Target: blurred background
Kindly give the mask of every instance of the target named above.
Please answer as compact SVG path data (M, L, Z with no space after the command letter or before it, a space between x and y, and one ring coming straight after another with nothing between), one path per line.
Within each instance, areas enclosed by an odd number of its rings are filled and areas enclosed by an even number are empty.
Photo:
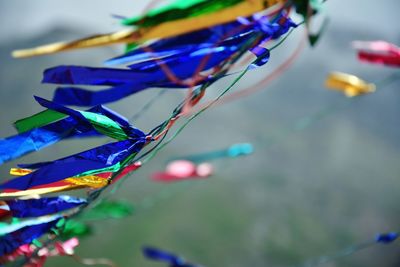
M107 257L120 266L163 266L163 264L146 261L141 254L142 245L151 245L175 252L194 262L211 267L269 266L274 267L298 266L306 261L341 249L349 245L371 239L376 233L400 230L400 178L400 129L399 125L400 105L399 81L378 89L376 93L349 100L340 93L325 89L323 85L326 75L335 70L352 73L370 82L378 82L395 73L397 69L359 63L350 45L352 40L384 40L400 45L398 17L400 2L396 0L370 1L359 0L347 1L330 0L326 3L322 15L329 17L331 23L315 48L306 48L291 68L260 92L232 103L210 109L194 121L164 150L150 163L129 177L111 198L131 202L136 208L134 215L122 220L107 220L94 223L94 235L82 240L76 254L84 257ZM24 59L12 59L10 54L13 49L24 48L61 40L70 40L88 35L113 31L122 28L112 14L127 16L140 14L148 1L69 0L65 1L43 0L30 1L18 0L8 1L0 0L0 80L1 138L16 134L11 124L16 120L42 110L31 96L36 95L51 99L54 86L40 84L43 69L62 64L101 66L104 60L122 54L123 46L116 46ZM255 146L255 153L247 157L214 161L215 175L208 179L168 185L154 183L148 179L151 172L164 169L167 160L181 156L222 149L239 142L249 142ZM324 265L345 267L400 266L400 245L396 243L389 246L378 246ZM69 140L2 166L0 172L4 180L9 178L8 169L16 164L56 159L102 144L106 139L91 139L86 141ZM232 91L242 90L266 76L288 57L298 44L305 30L301 26L277 49L273 51L270 62L262 68L252 71ZM133 124L147 132L168 117L173 108L184 98L184 91L170 90ZM146 102L158 93L158 89L152 89L131 96L109 106L129 118L139 111ZM209 100L214 97L234 79L228 78L219 82L207 91ZM71 258L50 259L47 266L79 266Z

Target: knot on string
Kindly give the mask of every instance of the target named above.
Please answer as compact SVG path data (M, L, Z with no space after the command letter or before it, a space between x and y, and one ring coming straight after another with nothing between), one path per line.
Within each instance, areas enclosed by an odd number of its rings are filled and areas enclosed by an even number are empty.
M147 143L154 141L155 141L154 137L150 134L146 136L145 139Z

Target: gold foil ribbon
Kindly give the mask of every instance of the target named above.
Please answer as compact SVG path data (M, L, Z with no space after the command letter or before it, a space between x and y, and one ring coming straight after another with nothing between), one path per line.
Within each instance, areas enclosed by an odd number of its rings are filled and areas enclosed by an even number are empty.
M341 91L348 97L353 97L358 96L364 94L375 92L376 88L375 84L365 82L365 81L354 75L338 72L331 72L328 76L325 82L325 86L330 89Z
M283 0L246 0L234 6L222 10L218 12L185 19L181 19L168 22L152 27L135 29L130 29L108 34L97 35L69 42L60 42L29 49L18 50L12 51L12 56L18 58L42 55L77 49L103 46L120 43L142 43L146 41L154 39L171 37L211 27L217 25L234 21L239 17L247 17L252 15L274 5L286 2Z

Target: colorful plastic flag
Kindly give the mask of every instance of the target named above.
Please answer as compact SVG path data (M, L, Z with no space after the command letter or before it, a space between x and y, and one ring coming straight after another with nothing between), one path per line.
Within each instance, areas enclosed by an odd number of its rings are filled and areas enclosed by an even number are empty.
M232 56L239 57L250 49L258 58L253 67L261 66L269 60L269 50L257 46L267 40L277 39L284 34L291 28L298 26L281 13L272 23L268 18L261 16L248 19L244 19L172 38L159 40L149 45L150 53L145 47L139 47L126 54L108 61L107 64L125 64L129 62L137 62L128 66L130 69L102 68L96 68L77 66L60 66L45 70L43 82L47 83L81 85L104 85L112 87L101 91L94 91L76 87L62 87L57 89L54 96L54 101L61 104L83 106L102 104L112 102L127 96L152 87L174 88L178 89L190 87L188 82L182 82L193 78L201 67L200 71L210 70L217 66L221 67L229 62ZM190 81L195 85L207 83L214 79L213 75ZM165 71L167 67L171 72Z
M117 165L112 168L103 170L106 172L102 172L101 170L95 171L88 171L97 174L95 175L84 175L73 177L67 178L61 181L44 185L34 186L27 190L17 190L7 189L0 193L0 197L6 198L13 197L19 197L35 195L42 195L51 193L68 191L83 188L92 188L94 189L103 187L111 183L111 184L116 182L130 173L136 170L141 167L140 161L125 167L112 181L108 180L113 176L114 172L118 171L121 165ZM25 169L13 168L10 173L14 175L17 173L18 176L25 175L32 173L32 170Z
M375 92L376 87L373 83L368 83L354 75L338 72L331 72L328 76L325 82L325 86L330 89L341 91L348 97L352 97L357 96L364 94Z
M12 174L19 176L0 185L0 196L16 197L31 194L43 194L81 188L102 188L141 166L139 163L126 167L149 141L153 141L153 137L133 128L125 118L99 105L84 112L69 108L62 105L91 106L114 101L134 93L153 87L176 88L191 88L198 85L207 86L225 75L246 51L252 52L257 58L249 68L258 68L270 60L270 51L263 46L265 42L279 38L297 25L287 17L291 4L281 0L229 0L225 1L179 0L174 7L154 11L140 18L124 20L125 24L135 24L137 28L106 35L99 35L68 43L55 44L31 50L14 52L14 56L27 56L58 52L72 49L122 43L130 43L133 48L130 52L106 62L111 65L128 64L127 68L95 68L80 66L58 66L45 71L42 82L66 85L110 86L109 88L96 92L74 87L57 88L53 102L37 97L37 101L48 110L15 123L20 135L5 142L8 149L17 147L16 152L8 160L41 148L65 138L104 135L114 138L117 142L107 144L54 161L25 164L11 170ZM19 200L7 200L0 208L4 217L10 214L18 218L28 218L0 227L1 240L3 256L13 252L49 231L55 225L54 233L60 234L62 239L89 234L91 229L88 225L67 218L70 211L86 205L86 201L61 197ZM169 163L165 172L153 174L153 179L166 182L195 178L204 178L213 174L213 167L207 163L197 164L190 161L181 160ZM129 205L112 202L103 202L85 214L86 218L120 218L130 215L133 211ZM143 252L150 258L167 262L172 266L195 266L170 253L147 247ZM214 155L234 157L252 152L252 148L235 146L223 151L217 151ZM269 17L256 13L278 3L282 4L273 16ZM42 265L52 252L44 249L33 264ZM95 199L102 190L89 191L88 200ZM164 123L149 133L165 130ZM23 144L27 139L32 143L20 149L17 144ZM68 254L60 244L60 249L56 254ZM140 46L143 41L152 40L150 45ZM180 14L177 8L184 7ZM73 242L70 248L78 244Z
M57 104L38 97L35 99L42 105L49 108L46 112L42 112L28 118L20 120L15 124L20 134L0 140L0 164L10 160L15 159L28 153L39 150L66 138L77 138L98 136L102 134L118 140L124 140L129 138L133 138L144 135L141 131L129 125L129 123L125 118L111 110L102 106L97 106L86 111L77 111Z
M93 232L93 230L89 225L79 221L73 219L69 219L67 220L63 219L60 224L61 224L61 226L59 232L59 237L63 240L68 240L74 237L77 237L81 239L91 235Z
M114 171L118 171L122 168L121 163L131 155L139 152L143 147L146 142L146 138L142 137L125 140L104 145L67 157L50 162L44 162L33 164L21 164L21 168L38 169L33 172L28 174L5 182L0 185L1 190L9 189L22 190L27 190L37 186L49 184L63 180L67 178L79 175L86 176L92 173L103 173L105 169Z
M3 190L0 194L0 197L5 198L26 197L31 196L35 196L48 194L62 192L79 189L84 187L79 186L70 184L65 182L58 182L56 183L46 184L46 185L34 187L28 190L21 190L23 191L17 190L7 189Z
M0 236L4 235L9 234L25 227L46 223L59 219L64 215L62 214L51 214L53 215L49 215L38 217L22 219L14 218L10 223L6 223L4 222L0 223Z
M102 112L107 111L106 115L100 114L94 112L86 111L78 111L61 105L44 99L39 97L34 98L43 106L47 108L70 116L80 122L88 122L100 133L117 140L125 140L129 138L141 138L145 135L143 132L131 126L127 120L118 114L109 109L99 108ZM110 116L111 118L107 117Z
M137 30L133 29L129 29L109 34L97 35L70 42L63 42L46 45L30 49L13 51L13 57L27 57L48 54L77 49L109 45L119 43L142 43L149 40L163 38L167 38L184 34L208 28L217 25L232 22L238 17L248 17L267 8L269 3L264 0L247 0L242 1L237 4L223 9L218 12L208 13L193 17L189 17L185 19L168 21L164 23L158 24L152 27L140 28ZM269 0L274 4L280 3L283 0Z
M5 190L5 192L0 193L0 197L16 197L34 195L40 195L58 192L73 190L81 188L101 188L111 183L111 184L116 182L127 175L141 167L141 162L136 162L123 168L123 169L112 181L108 180L113 176L114 172L103 172L99 171L96 175L84 175L73 177L67 178L63 181L32 187L31 189L22 191L16 190ZM17 168L13 168L9 171L11 175L21 176L29 174L33 172L32 170L28 169Z
M79 240L76 238L72 238L64 242L55 242L54 246L50 249L46 247L41 248L33 245L23 245L18 248L13 252L0 258L0 263L3 264L15 261L19 257L24 256L27 262L22 266L27 267L43 267L48 257L65 256L69 256L74 255L74 250L79 244ZM33 256L36 251L37 251L37 255Z
M134 210L133 206L131 204L123 202L117 201L102 201L102 202L94 207L83 214L81 218L83 218L86 220L92 220L113 219L120 219L124 218L133 214Z
M22 245L29 244L35 239L40 237L51 230L56 225L60 218L55 217L54 220L50 220L50 221L24 227L6 235L0 236L0 256L5 256L3 255L9 254L13 252Z
M122 25L133 25L139 27L151 27L166 22L180 19L184 19L218 11L231 6L239 3L244 0L216 0L212 1L202 0L176 0L176 1L160 8L155 9L150 11L146 14L142 16L134 17L130 18L126 18L122 20Z
M69 196L57 196L59 197L54 197L34 199L20 200L21 199L7 200L5 201L11 214L15 218L20 218L37 217L57 213L70 209L79 207L87 203L85 199L77 198Z
M181 257L180 257L169 252L164 251L156 248L150 247L146 247L142 250L145 257L151 260L164 262L168 264L169 267L194 267L199 266L189 263L187 263L186 260Z
M15 250L12 252L6 255L1 256L0 259L0 264L5 264L7 263L16 261L19 257L23 256L25 257L29 257L33 254L34 250L34 247L30 244L26 244L19 247Z
M207 178L213 174L213 168L211 164L207 163L202 163L197 165L190 161L184 160L179 160L171 162L167 166L165 172L157 172L152 174L151 177L153 180L163 182L174 182L183 180L203 178Z
M399 233L393 232L389 232L391 233L380 234L376 236L376 239L375 239L377 243L389 244L393 242L399 238Z
M352 43L353 47L357 50L359 60L363 62L382 65L393 67L400 67L400 48L393 44L383 41L370 41L366 42L362 41L356 41Z

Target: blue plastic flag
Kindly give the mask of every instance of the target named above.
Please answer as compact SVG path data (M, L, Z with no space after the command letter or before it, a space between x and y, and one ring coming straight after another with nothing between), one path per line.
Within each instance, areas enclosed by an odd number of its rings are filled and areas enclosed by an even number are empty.
M8 206L12 216L16 218L20 218L37 217L57 213L66 210L78 207L88 202L84 199L67 196L59 196L57 197L53 197L36 199L18 200L20 199L8 200L5 201Z
M26 244L30 244L33 240L38 238L49 231L56 225L59 219L57 219L52 221L44 223L31 226L27 226L20 229L16 231L6 235L0 236L0 256L6 255L13 252L19 247Z
M144 256L152 260L159 261L161 261L169 264L170 267L193 267L197 266L186 262L184 259L169 252L163 251L159 249L150 247L145 247L144 249L143 247L143 252Z
M378 243L388 244L393 242L398 239L399 235L400 234L395 232L391 232L389 233L381 234L377 235L376 240L377 244Z
M87 118L80 112L57 104L39 97L35 97L38 102L43 106L47 108L67 115L67 117L40 127L29 129L17 135L9 137L5 139L0 139L0 164L17 158L32 152L37 151L65 139L72 138L93 137L98 136L108 133L104 132L99 132ZM105 116L120 125L127 137L136 138L144 136L143 132L131 126L126 118L111 110L105 107L99 105L85 111L87 112ZM120 140L125 138L120 138L112 132L109 136Z
M72 177L88 171L110 167L120 163L132 154L139 152L143 147L146 141L145 138L139 138L135 139L129 139L104 145L70 156L50 162L45 162L34 164L24 164L18 165L24 168L39 169L29 174L7 181L0 185L1 190L7 189L26 190L33 187L47 184L63 180L69 177Z
M242 54L248 50L252 50L264 41L278 38L297 25L288 18L281 16L274 22L270 22L267 18L260 16L255 16L243 25L243 21L237 21L182 35L157 41L149 45L150 51L144 47L140 47L121 56L107 61L107 65L134 63L129 65L127 69L105 68L94 68L79 66L59 66L46 70L42 81L46 83L81 85L103 85L112 87L98 91L92 91L77 87L67 87L57 88L54 98L57 103L80 106L95 105L114 101L149 88L161 87L178 88L186 87L179 82L173 81L163 68L168 67L179 81L194 77L200 65L202 70L207 70L225 64L231 56L238 53ZM258 61L251 67L258 67L264 65L269 60L269 51L257 49ZM255 36L261 36L254 42L248 43ZM200 85L208 79L197 81L196 85ZM203 60L207 55L207 61Z

